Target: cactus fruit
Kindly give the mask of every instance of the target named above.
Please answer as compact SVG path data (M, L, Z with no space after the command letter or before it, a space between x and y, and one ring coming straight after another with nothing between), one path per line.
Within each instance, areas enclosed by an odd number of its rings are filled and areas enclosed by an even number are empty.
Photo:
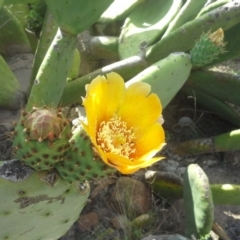
M187 237L195 236L198 239L207 235L210 233L213 224L214 216L214 208L211 190L208 179L206 175L202 169L196 164L190 164L184 174L183 189L184 203L186 214L186 231Z
M69 146L68 142L71 136L71 129L70 124L62 115L61 111L57 110L39 109L33 109L33 111L29 113L23 112L21 119L19 123L15 129L14 136L13 144L16 149L16 153L15 157L22 160L29 166L30 166L36 170L45 170L52 169L56 163L63 160L63 156L66 150Z
M218 30L212 33L210 33L202 34L200 38L196 43L194 47L190 52L191 57L192 61L193 67L201 67L210 63L215 59L222 53L225 51L225 47L224 49L225 44L223 41L224 37L224 33L222 29L220 27Z
M1 199L0 212L1 224L0 239L4 240L38 240L49 239L56 240L66 233L67 231L79 217L79 214L85 205L90 191L89 185L71 185L67 183L59 177L53 172L34 172L29 174L30 176L22 181L12 182L1 177L7 174L14 172L14 167L12 161L8 168L9 161L5 162L1 162L0 173L0 191ZM46 181L51 181L53 180L52 184L47 184ZM19 171L19 163L16 166Z
M139 49L142 43L147 43L147 46L149 46L156 42L161 36L167 27L169 23L174 17L180 9L182 4L182 0L173 0L169 1L161 0L153 0L151 1L146 1L138 6L133 10L125 21L122 30L121 34L119 38L119 53L121 59L127 58L131 56L139 54Z
M133 78L128 81L127 86L135 82L141 81L150 84L155 93L158 95L161 100L162 106L165 107L173 98L184 84L188 77L192 68L191 59L189 55L184 53L178 52L179 53L174 53L152 65L141 72Z
M116 171L115 169L107 166L94 152L93 147L89 138L86 134L81 125L80 125L73 131L73 135L69 142L70 142L70 149L66 153L64 157L64 161L59 162L56 166L56 168L62 178L71 183L77 181L83 182L89 180L96 179L100 177L104 177Z

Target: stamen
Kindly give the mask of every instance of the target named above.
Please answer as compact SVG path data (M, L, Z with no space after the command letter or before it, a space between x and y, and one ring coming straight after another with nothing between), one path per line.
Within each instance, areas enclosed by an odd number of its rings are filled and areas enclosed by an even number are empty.
M136 150L134 141L135 137L135 132L134 134L133 128L128 128L127 123L120 118L119 116L115 115L108 121L105 121L101 122L97 133L96 138L97 142L104 152L110 152L131 159L131 154L135 153Z

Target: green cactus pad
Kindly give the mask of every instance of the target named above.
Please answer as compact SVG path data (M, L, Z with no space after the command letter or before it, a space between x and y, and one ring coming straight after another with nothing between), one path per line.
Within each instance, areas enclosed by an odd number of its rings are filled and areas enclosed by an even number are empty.
M36 170L48 170L53 168L56 163L63 160L63 156L65 152L69 147L69 143L68 142L71 137L71 127L68 121L65 121L65 124L59 136L57 136L53 139L50 140L47 138L40 141L35 139L30 139L29 135L24 126L24 122L25 118L23 115L15 130L15 135L13 141L13 145L16 149L15 157L23 161L26 165L30 166Z
M58 177L53 187L44 183L46 182L39 180L48 176L48 172L34 172L30 177L20 182L12 182L2 178L0 178L0 194L1 198L0 213L1 223L0 240L40 240L47 239L56 240L66 233L67 231L78 218L81 211L85 205L89 194L90 189L87 185L83 191L76 185L70 185L60 178Z
M64 161L60 162L55 166L60 175L67 181L71 183L77 181L83 182L83 181L96 179L100 177L104 177L116 172L116 170L107 166L101 159L94 154L91 142L89 138L85 133L85 132L80 125L74 132L72 137L70 140L71 149L66 153L64 157Z
M46 0L46 3L53 15L61 29L63 31L69 34L76 35L88 28L98 20L101 15L111 4L114 0L103 0L96 2L96 0L67 0L63 1L53 0Z
M181 51L187 51L193 48L196 42L203 33L209 31L209 30L214 31L221 27L225 31L231 28L240 22L239 13L240 15L240 4L234 1L228 3L211 11L208 13L201 16L200 17L186 23L177 29L171 32L165 37L149 48L146 53L146 58L149 63L153 63L165 57L172 52Z
M195 236L198 239L205 236L210 233L212 226L214 218L214 208L211 189L209 183L208 179L206 175L202 169L196 164L190 164L184 174L183 188L184 202L186 214L186 229L187 237Z
M1 55L0 58L0 73L1 79L0 98L0 107L2 107L10 109L19 109L23 103L23 94L20 87L19 83L15 77L13 73Z
M1 29L0 34L0 53L6 55L10 56L17 53L30 53L31 51L31 46L26 34L25 35L24 29L21 24L11 11L4 6L0 9L0 17L1 15L0 22Z
M205 34L202 34L200 38L196 43L194 47L190 52L191 57L192 61L193 67L201 67L206 65L210 63L215 59L222 53L224 52L224 46L223 44L219 46L212 42L209 37L209 33Z
M197 103L202 106L209 111L218 115L225 120L239 127L240 127L240 113L238 112L234 109L228 104L223 101L216 98L217 97L212 96L209 94L196 88L192 88L184 85L183 89L182 89L187 96L192 96L194 91L194 96L197 100Z
M127 86L135 82L145 82L151 85L151 86L154 91L159 97L161 101L162 106L165 107L172 99L177 93L183 85L187 79L190 73L192 67L190 55L180 52L170 54L168 57L167 57L159 61L147 68L131 79L127 82Z
M161 36L168 25L180 9L182 4L182 0L173 0L169 1L161 0L153 0L151 1L146 1L136 7L130 14L123 25L121 34L119 40L119 50L120 58L122 59L130 57L139 54L140 50L140 46L144 43L147 43L147 46L149 46L156 42Z
M121 0L115 0L100 17L97 22L99 23L108 24L118 20L124 20L135 7L145 1L147 0L132 0L124 1L124 2Z
M206 3L206 0L197 0L199 1L193 0L187 0L174 18L170 23L162 38L163 38L169 34L172 31L180 27L187 22L188 22L194 19L198 13Z
M195 89L203 92L224 102L228 102L240 106L240 94L239 75L218 71L206 69L199 69L199 70L191 72L191 73L186 83L186 85L194 91Z
M240 55L240 43L239 45L240 39L240 23L236 24L236 25L225 31L224 32L225 37L224 38L227 44L226 44L225 48L225 52L223 53L210 64L208 65L213 65L236 58L237 57Z
M183 182L182 178L181 178L175 174L170 172L163 172L157 171L159 172L151 171L147 171L145 175L145 179L150 185L153 192L162 198L167 199L181 199L183 196Z

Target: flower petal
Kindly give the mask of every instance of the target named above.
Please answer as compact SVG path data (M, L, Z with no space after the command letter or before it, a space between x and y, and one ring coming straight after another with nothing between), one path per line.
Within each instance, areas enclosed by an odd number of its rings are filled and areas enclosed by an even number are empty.
M148 167L156 162L161 160L165 158L163 157L157 157L146 161L142 161L141 163L137 164L136 164L133 166L115 166L116 169L123 174L129 174L133 173L137 171L141 168L145 168Z
M89 127L89 134L93 137L96 133L96 129L102 121L107 121L117 110L122 102L126 91L124 81L121 76L116 73L107 73L107 79L103 76L99 76L94 79L87 87L87 93L85 99L83 100L83 104L85 108Z
M109 73L106 78L103 76L99 76L92 81L87 87L87 92L86 97L83 101L83 104L86 110L87 120L88 120L87 124L83 123L83 126L87 133L90 137L94 147L102 159L105 164L115 168L123 174L129 174L135 172L141 168L147 167L163 158L163 157L152 158L164 145L165 137L163 129L159 122L162 112L162 107L159 99L156 94L150 93L152 87L146 83L138 82L131 85L126 89L124 81L117 73ZM126 135L128 130L134 133L134 144L132 147L132 138L129 145L135 152L128 155L118 155L112 152L105 152L110 150L106 148L104 143L97 142L96 138L99 126L102 122L107 122L114 117L116 113L122 122L127 124ZM121 131L121 125L117 125L116 129L111 125L114 130ZM110 136L109 139L116 134L109 131Z
M133 84L129 86L126 92L126 95L122 104L118 112L118 115L121 116L121 119L128 123L129 127L145 128L155 122L161 116L162 110L161 104L159 99L156 94L152 94L148 95L150 91L150 85L140 82Z
M148 159L149 159L154 156L157 152L161 150L164 145L165 140L165 136L164 131L160 123L156 122L143 131L139 132L136 132L136 139L135 144L136 152L131 156L135 159L143 158Z

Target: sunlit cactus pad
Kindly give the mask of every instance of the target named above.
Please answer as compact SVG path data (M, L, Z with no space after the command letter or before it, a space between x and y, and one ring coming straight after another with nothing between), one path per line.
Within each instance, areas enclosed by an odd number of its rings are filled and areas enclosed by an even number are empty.
M83 181L96 179L100 177L105 177L116 171L114 168L109 167L98 157L94 153L92 145L89 138L84 131L80 125L75 131L70 141L71 149L66 153L63 161L59 162L56 166L56 168L60 175L67 181L71 183L77 181L83 182Z
M46 172L35 172L28 178L20 182L12 182L2 178L0 178L0 194L1 198L0 211L0 224L1 228L0 235L0 240L52 240L57 239L66 233L73 223L77 220L82 209L86 203L89 193L89 187L87 187L83 190L79 190L78 186L68 184L60 178ZM45 183L49 180L49 184Z

